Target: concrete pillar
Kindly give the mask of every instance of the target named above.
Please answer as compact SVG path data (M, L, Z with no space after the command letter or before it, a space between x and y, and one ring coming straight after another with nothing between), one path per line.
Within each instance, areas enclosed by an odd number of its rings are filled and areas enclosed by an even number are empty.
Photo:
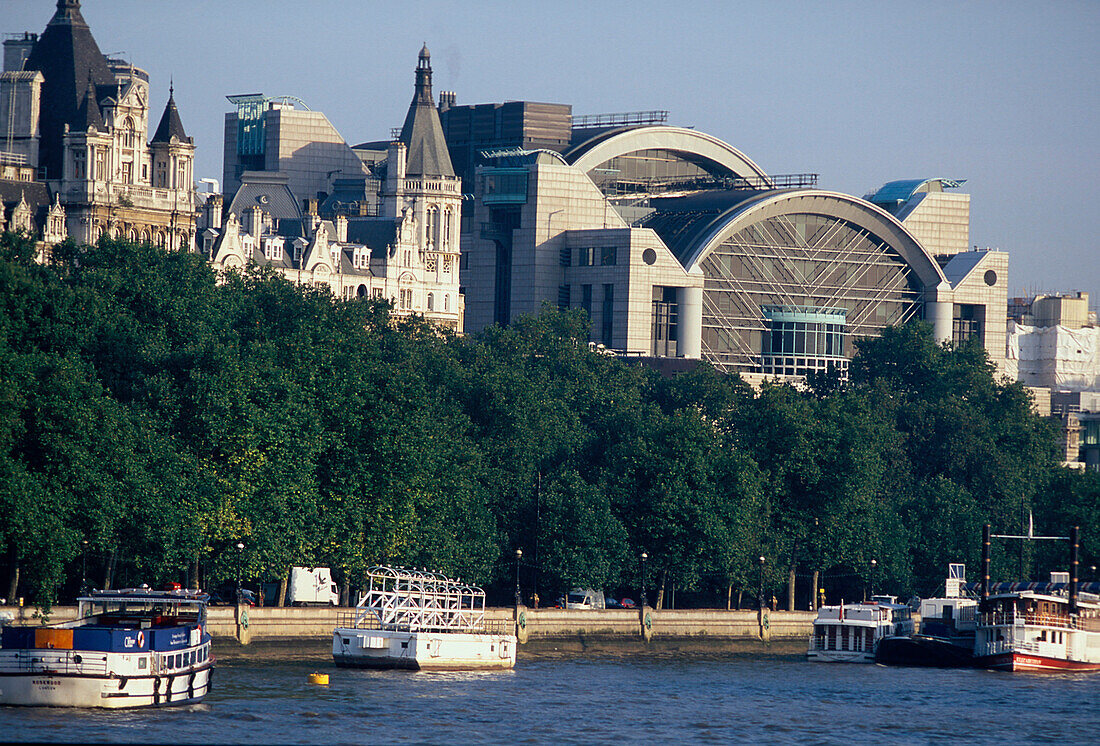
M518 644L526 644L528 641L528 616L529 612L525 606L521 605L516 605L514 609L515 632Z
M250 645L251 637L249 613L250 607L239 603L235 607L235 616L236 635L238 642L242 645Z
M681 298L679 312L679 340L678 353L680 357L697 359L701 358L701 329L702 323L703 289L699 287L687 287L680 290Z
M935 338L937 342L950 342L953 337L953 321L954 309L949 284L944 282L933 292L929 292L925 300L925 319L933 324Z

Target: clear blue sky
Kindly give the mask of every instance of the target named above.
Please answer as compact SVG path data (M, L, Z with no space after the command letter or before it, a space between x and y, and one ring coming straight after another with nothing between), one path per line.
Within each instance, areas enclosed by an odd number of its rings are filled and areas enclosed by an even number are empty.
M1100 175L1100 2L780 2L599 2L447 1L380 3L317 0L83 0L82 9L103 52L119 52L150 73L155 117L159 117L173 76L182 120L198 146L196 176L221 177L222 132L227 93L294 94L325 113L350 143L386 138L401 123L412 94L416 55L425 41L432 52L435 90L456 90L459 104L524 99L572 104L575 115L667 108L672 124L695 127L731 143L770 173L817 172L820 186L859 196L889 180L922 177L965 178L972 201L971 244L1010 251L1010 292L1080 289L1100 301L1100 242L1097 238L1097 182ZM0 0L0 32L42 31L54 11L55 0Z

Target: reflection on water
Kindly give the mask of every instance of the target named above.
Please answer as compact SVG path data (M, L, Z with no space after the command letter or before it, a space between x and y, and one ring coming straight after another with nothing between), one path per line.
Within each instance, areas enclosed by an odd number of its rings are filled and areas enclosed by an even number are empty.
M1100 675L1026 676L981 671L890 668L870 665L808 663L799 659L733 657L715 660L522 660L514 671L417 673L337 669L326 662L237 661L217 667L212 692L202 704L180 708L118 712L0 708L4 740L58 742L321 743L325 744L478 742L543 743L656 743L665 741L807 743L970 741L978 743L1056 740L1060 743L1095 743L1100 729ZM330 674L329 686L309 685L307 676L316 670Z

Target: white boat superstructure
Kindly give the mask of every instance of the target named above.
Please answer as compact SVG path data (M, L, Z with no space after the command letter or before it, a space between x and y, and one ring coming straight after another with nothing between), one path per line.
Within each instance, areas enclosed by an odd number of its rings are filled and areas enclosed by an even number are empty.
M349 667L425 669L507 669L515 666L517 639L503 624L496 630L485 620L485 595L482 589L436 573L379 566L368 570L367 591L353 613L333 632L333 655L336 665Z
M987 668L1011 671L1100 671L1100 600L1094 594L1081 593L1071 608L1068 596L1030 591L991 595L983 601L975 637L975 657L978 665Z
M4 626L0 654L0 705L121 708L183 704L198 701L208 693L213 660L205 624L206 594L190 591L153 591L144 588L113 591L93 591L89 596L78 599L78 618L71 622L30 627Z
M875 651L879 641L886 637L913 634L913 624L910 607L897 603L894 597L876 596L867 602L822 606L814 623L814 631L810 638L807 656L809 660L836 662L851 662L870 663L875 661Z

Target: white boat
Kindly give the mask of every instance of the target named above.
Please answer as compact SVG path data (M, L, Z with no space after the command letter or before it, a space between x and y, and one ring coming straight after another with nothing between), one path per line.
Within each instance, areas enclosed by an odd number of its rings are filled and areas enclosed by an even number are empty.
M485 620L485 595L482 589L436 573L379 566L368 570L367 591L353 613L333 633L333 657L336 665L346 667L454 670L509 669L515 666L517 641L508 624L496 629Z
M889 596L873 596L871 601L857 603L822 606L819 610L809 642L807 657L811 661L874 663L876 648L881 639L892 636L908 636L914 631L910 608L906 605L896 603L896 598Z
M154 591L143 588L112 591L96 591L78 599L78 615L75 621L39 626L5 626L2 631L2 648L0 652L0 705L118 708L175 705L196 702L207 694L214 660L210 653L210 636L206 630L206 594L195 591Z
M976 664L981 667L1009 671L1100 671L1100 597L1090 593L1063 594L1068 573L1052 573L1052 580L1047 591L1029 590L998 593L983 599L977 625L974 650Z

